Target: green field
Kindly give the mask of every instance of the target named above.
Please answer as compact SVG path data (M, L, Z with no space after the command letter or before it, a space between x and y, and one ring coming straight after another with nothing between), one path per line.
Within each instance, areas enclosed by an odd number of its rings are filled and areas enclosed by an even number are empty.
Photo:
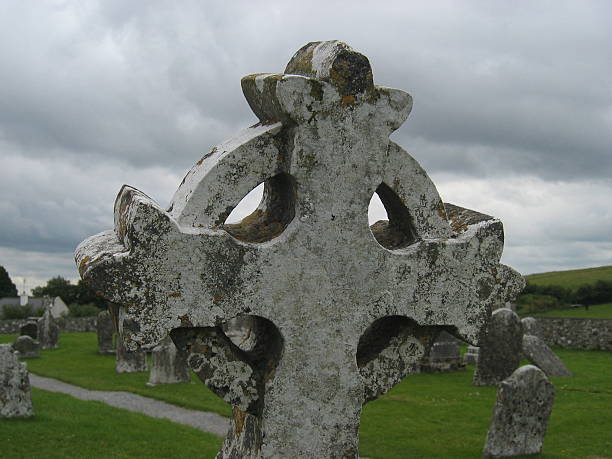
M543 273L531 274L523 277L530 283L543 286L554 285L558 285L566 288L575 289L586 284L592 284L599 280L605 280L612 281L612 266L604 266L600 267L563 271L556 271Z
M471 382L473 366L465 371L438 375L424 374L410 376L380 399L365 406L362 414L361 437L361 454L372 459L429 458L480 458L497 390L491 387L472 387ZM34 391L36 418L26 421L0 421L0 449L3 457L201 457L213 457L221 440L166 421L151 419L105 406L95 402L83 402L63 395ZM555 405L541 459L569 458L603 459L612 457L612 416L612 352L574 351L556 349L558 354L575 374L573 378L553 380L557 391ZM126 390L195 409L205 409L227 415L230 409L199 382L149 388L145 386L147 374L116 375L112 357L97 355L95 333L63 333L58 350L43 351L41 358L28 360L28 366L33 372L92 389ZM158 432L165 423L173 426L165 437ZM179 445L186 443L197 446L197 455ZM0 342L11 342L14 336L0 335ZM112 437L116 444L108 447L109 436L117 431L122 432ZM168 449L176 445L176 454L169 454ZM149 449L141 449L140 442L146 442ZM96 438L96 429L100 430L100 438ZM62 442L70 447L55 446Z
M527 314L531 316L554 317L586 318L612 318L612 303L607 303L605 304L589 306L588 310L582 307L581 308L559 309L536 313Z

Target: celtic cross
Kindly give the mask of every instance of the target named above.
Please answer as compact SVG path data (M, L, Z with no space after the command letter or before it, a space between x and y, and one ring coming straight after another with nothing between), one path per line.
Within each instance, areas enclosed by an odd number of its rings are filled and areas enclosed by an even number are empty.
M503 229L500 220L442 202L432 181L418 163L388 136L406 120L413 104L409 93L374 85L369 59L341 42L311 42L293 56L283 74L255 74L242 78L243 94L260 122L210 151L187 173L166 211L139 190L124 185L115 202L115 228L87 239L77 248L76 259L82 278L113 303L121 336L129 349L154 346L168 335L188 356L189 365L212 390L234 406L231 428L218 458L357 458L361 405L381 395L415 369L431 341L443 328L471 342L477 342L494 305L511 299L523 283L518 273L499 263L503 247ZM231 211L250 190L264 182L264 193L259 207L239 224L224 224ZM235 345L223 331L222 324L235 317L249 318L252 335L248 346ZM368 227L368 203L376 191L384 205L390 220Z

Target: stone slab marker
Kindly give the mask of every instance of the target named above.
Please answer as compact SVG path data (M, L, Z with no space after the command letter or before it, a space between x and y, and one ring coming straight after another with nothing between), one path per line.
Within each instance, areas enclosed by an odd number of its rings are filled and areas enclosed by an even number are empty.
M535 366L527 365L518 369L508 378L501 383L499 387L490 428L487 437L484 449L484 456L497 458L524 455L538 454L541 450L554 400L554 388L543 372Z
M12 346L14 350L18 352L18 358L35 358L39 357L41 347L39 342L34 340L28 335L23 335L18 337L15 341Z
M564 364L562 360L554 353L542 339L536 336L525 334L522 341L523 352L527 360L542 370L548 377L569 377L574 376Z
M484 338L481 342L476 369L472 383L477 386L496 385L508 377L518 368L522 355L522 326L519 317L511 310L507 308L501 308L494 311L488 324Z
M461 358L460 351L456 338L443 330L438 336L433 344L427 357L421 369L425 372L445 372L456 371L465 367Z
M469 345L467 348L466 352L463 357L463 361L465 365L473 365L477 364L479 353L480 348L476 346Z
M125 347L121 340L117 340L116 353L116 373L124 373L143 372L147 371L147 360L145 351L141 349L130 350Z
M47 308L42 317L38 321L38 339L43 350L51 349L55 349L58 347L59 335L59 327L52 315L50 308Z
M33 415L33 410L31 398L31 391L26 364L19 362L17 353L10 344L0 344L0 418L6 418L29 417Z
M521 321L524 335L540 336L539 328L536 319L532 317L524 317Z
M115 350L113 344L113 337L115 332L113 322L109 312L107 311L102 311L97 315L96 324L96 328L98 344L98 354L115 354Z
M519 274L499 262L503 247L503 227L498 219L442 202L432 181L418 163L388 136L406 120L412 106L411 96L404 91L376 86L368 59L342 42L310 42L293 56L283 74L255 74L242 78L243 93L260 122L206 153L188 172L165 211L144 193L125 185L115 201L115 228L87 239L76 250L76 262L83 279L113 303L123 341L128 348L153 347L169 334L178 348L187 353L189 365L212 390L233 406L232 425L218 458L357 458L361 405L380 396L418 367L425 349L442 327L476 344L494 305L511 301L524 283ZM264 182L264 195L259 207L239 224L225 225L226 217L249 191ZM249 346L236 345L223 331L224 323L236 317L251 317ZM390 219L373 230L368 227L368 203L377 192Z
M174 383L187 382L191 380L189 368L186 359L186 355L178 351L172 340L168 337L152 350L152 364L149 379L147 385L170 384Z

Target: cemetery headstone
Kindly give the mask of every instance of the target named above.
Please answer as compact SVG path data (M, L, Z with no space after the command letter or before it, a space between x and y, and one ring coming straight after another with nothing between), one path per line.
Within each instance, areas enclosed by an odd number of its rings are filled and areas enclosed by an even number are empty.
M465 367L461 358L459 346L456 338L443 330L438 336L432 346L427 357L422 366L422 371L427 372L445 372L456 371Z
M38 318L34 319L36 320L30 319L25 324L20 327L20 332L18 333L22 336L25 335L30 337L35 340L38 338Z
M540 336L538 324L536 319L532 317L526 317L521 320L524 335Z
M166 211L139 190L124 185L115 203L115 228L87 239L76 250L76 261L82 278L114 304L123 343L130 349L150 348L170 334L177 347L188 354L188 364L213 391L234 407L231 427L219 457L261 458L266 457L357 457L361 405L380 396L417 367L440 327L450 328L468 342L478 342L494 304L510 302L523 286L522 276L499 262L503 247L502 222L492 217L442 202L436 188L420 165L388 136L407 118L413 101L406 92L374 85L369 60L342 42L310 42L293 56L283 74L252 74L242 79L243 93L260 122L209 152L188 172ZM228 215L248 192L263 182L264 190L260 207L238 224L225 224ZM248 346L236 344L224 333L223 324L239 316L250 316L254 324ZM387 210L389 221L372 231L367 224L368 203L376 192Z
M38 339L43 350L51 349L55 349L58 347L59 333L59 328L51 312L50 308L47 308L42 316L38 320Z
M519 368L509 377L500 384L491 422L484 449L484 456L496 458L537 454L541 451L554 401L554 387L541 370L531 364Z
M27 368L25 363L19 362L17 353L10 344L0 344L0 418L8 418L29 417L33 415L33 410L31 398L31 392Z
M542 370L549 377L569 377L573 376L571 372L567 368L561 359L554 353L542 339L536 336L525 334L523 337L523 352L527 360Z
M115 354L115 349L113 343L113 339L115 331L113 322L109 311L105 310L97 314L96 325L98 348L98 354Z
M469 345L463 357L464 364L467 365L476 365L478 361L479 352L480 348L476 346Z
M14 350L18 352L18 358L35 358L39 357L40 353L40 343L36 341L27 335L18 336L12 346Z
M145 351L141 349L130 350L126 348L121 340L117 340L116 353L116 365L115 363L116 373L124 373L143 372L147 371L147 360Z
M517 314L507 308L501 308L494 311L487 326L484 338L480 343L479 355L473 380L473 384L477 386L496 385L508 377L518 368L522 355L522 327L521 322Z
M189 368L186 360L186 356L183 352L179 352L169 336L151 351L152 362L149 379L147 384L152 386L160 384L168 384L186 382L191 380Z

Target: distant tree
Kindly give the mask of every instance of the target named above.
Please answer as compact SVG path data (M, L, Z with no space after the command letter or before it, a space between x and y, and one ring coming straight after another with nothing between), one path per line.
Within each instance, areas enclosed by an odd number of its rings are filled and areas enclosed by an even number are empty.
M37 287L32 290L32 295L36 297L48 296L52 298L59 296L67 304L75 303L77 296L77 286L70 283L70 281L60 276L57 276L49 280L48 279L46 286Z
M92 304L101 309L107 308L108 303L106 299L101 296L97 295L95 291L88 286L81 278L76 285L77 294L75 303L81 305L85 305Z
M0 266L0 297L14 297L18 296L18 292L16 287L5 268L2 266Z

